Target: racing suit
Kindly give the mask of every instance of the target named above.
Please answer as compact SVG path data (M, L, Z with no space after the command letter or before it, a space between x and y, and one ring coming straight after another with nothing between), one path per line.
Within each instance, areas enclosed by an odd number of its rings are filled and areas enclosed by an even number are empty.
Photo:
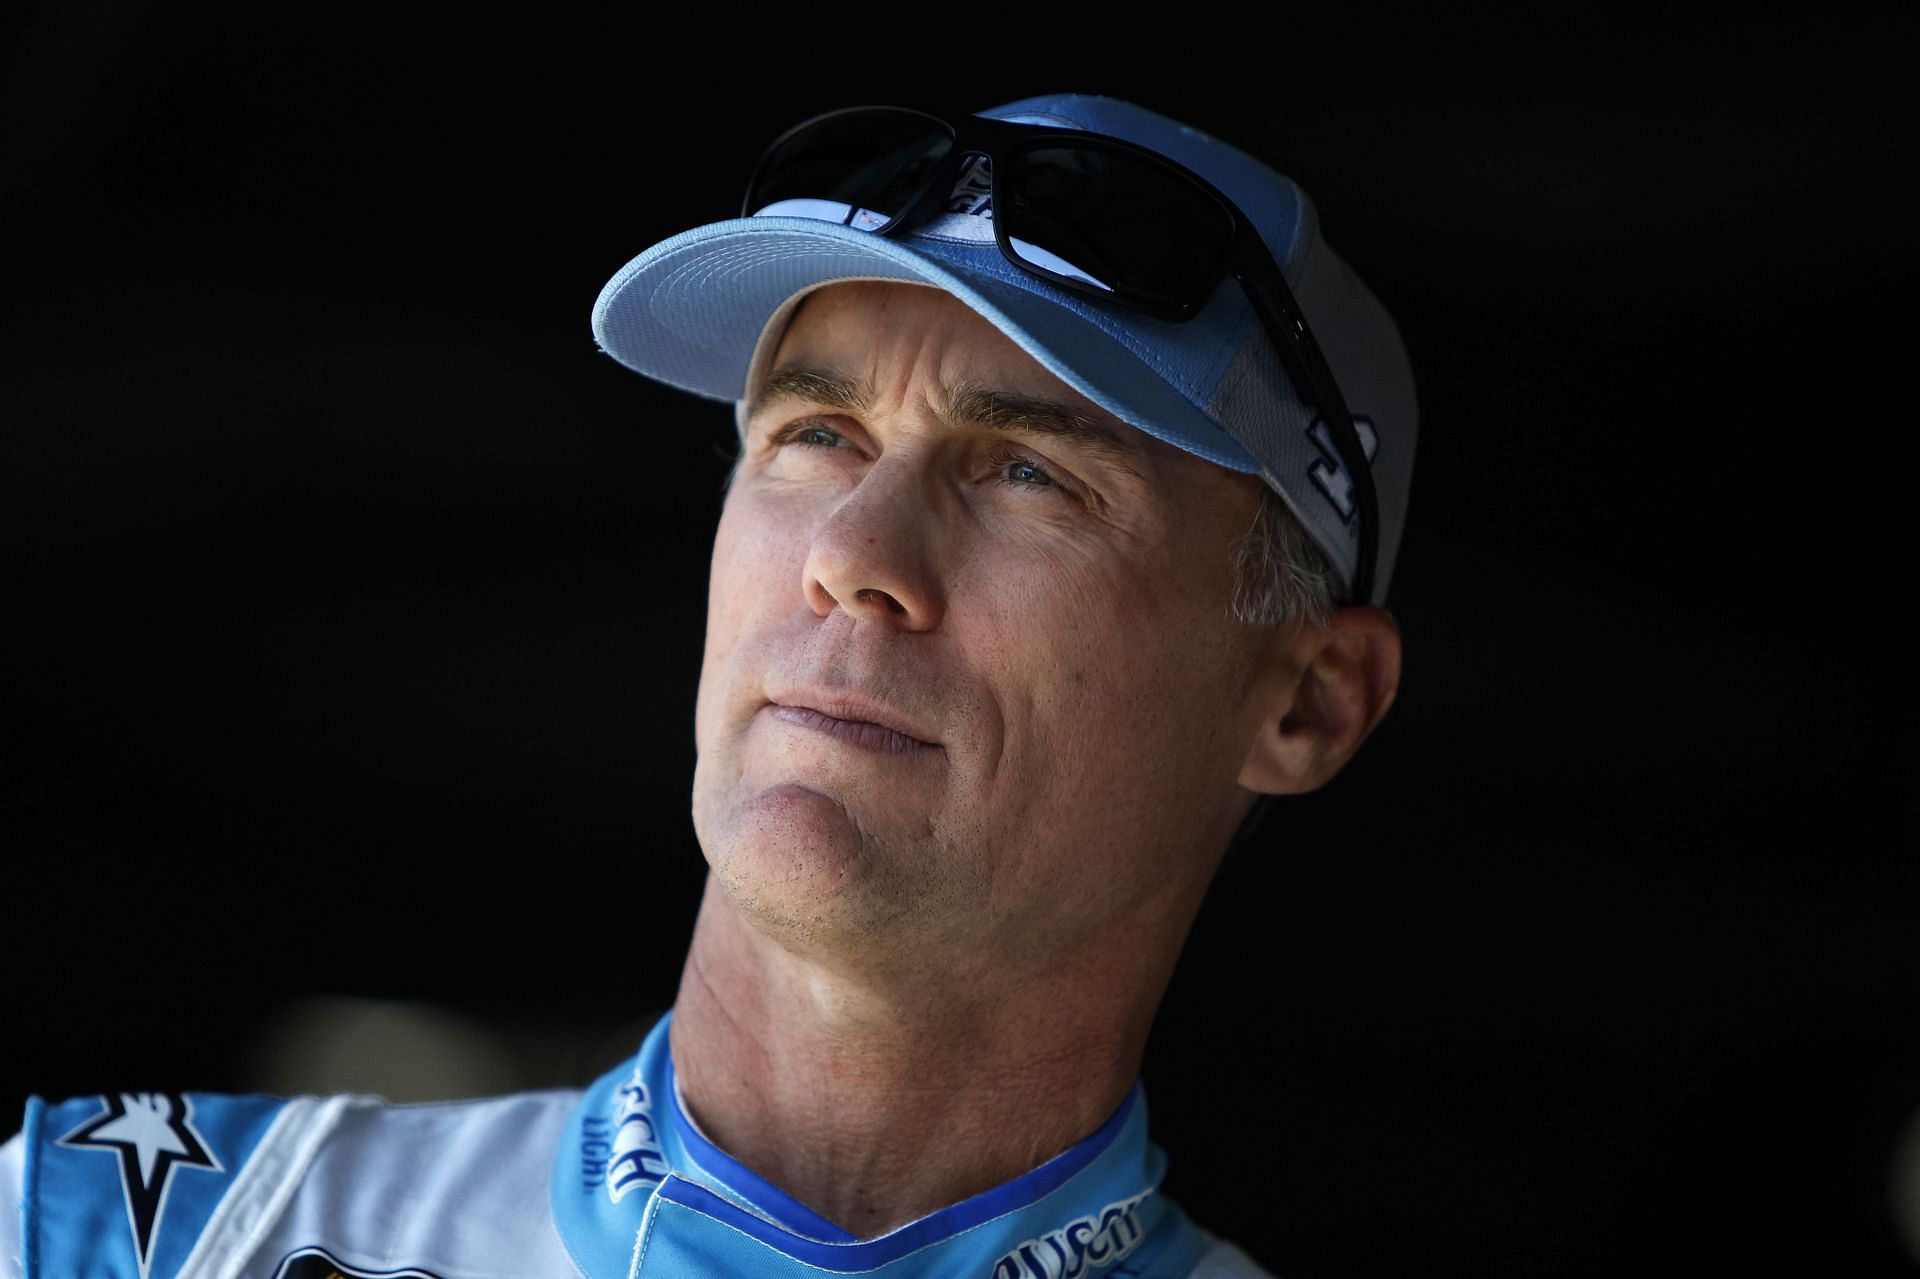
M457 1103L389 1104L375 1097L127 1093L28 1104L24 1129L0 1150L0 1216L0 1275L45 1279L648 1279L688 1276L1042 1279L1258 1279L1266 1275L1238 1249L1209 1235L1157 1191L1166 1158L1146 1137L1147 1112L1140 1084L1097 1132L1029 1173L870 1240L855 1239L722 1152L692 1122L680 1100L667 1041L670 1014L657 1022L636 1055L584 1089L543 1090Z

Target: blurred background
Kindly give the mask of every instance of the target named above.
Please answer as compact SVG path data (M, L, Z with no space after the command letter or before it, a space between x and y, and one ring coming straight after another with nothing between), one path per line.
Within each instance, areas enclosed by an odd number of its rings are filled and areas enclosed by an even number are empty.
M1201 33L987 14L912 39L925 14L730 8L717 24L687 13L304 11L105 3L17 8L6 17L0 179L0 542L7 608L0 829L10 953L0 1106L116 1088L367 1090L407 1099L584 1082L627 1054L673 996L703 868L687 814L707 553L731 433L729 409L656 387L597 354L586 321L600 284L634 254L677 230L730 216L762 146L808 113L869 101L975 109L1062 87L1123 97L1187 120L1297 176L1318 204L1328 238L1397 316L1416 365L1423 409L1413 504L1392 595L1409 653L1400 701L1356 763L1322 793L1286 803L1223 873L1169 994L1144 1070L1172 1196L1282 1276L1575 1275L1704 1267L1911 1275L1920 1256L1920 922L1910 567L1914 249L1913 5L1788 18L1559 20L1536 29L1273 20L1265 37L1223 12Z

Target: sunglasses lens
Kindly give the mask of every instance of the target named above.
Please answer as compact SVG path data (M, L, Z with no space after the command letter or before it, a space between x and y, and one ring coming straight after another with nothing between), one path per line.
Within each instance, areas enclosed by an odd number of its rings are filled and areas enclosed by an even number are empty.
M861 108L831 113L799 126L775 143L762 161L750 185L744 211L747 216L762 214L817 217L877 231L901 211L952 147L952 132L944 122L918 112L892 108Z
M1207 193L1176 173L1125 151L1084 142L1042 143L1018 150L1004 160L995 215L1005 229L1015 255L1030 267L1095 285L1148 309L1184 311L1201 306L1219 279L1220 266L1233 234L1232 216Z

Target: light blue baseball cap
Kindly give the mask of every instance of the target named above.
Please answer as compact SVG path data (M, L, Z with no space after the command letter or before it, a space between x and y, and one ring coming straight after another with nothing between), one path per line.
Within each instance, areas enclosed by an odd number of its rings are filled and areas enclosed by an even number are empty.
M1330 562L1344 588L1353 581L1360 539L1351 482L1324 424L1300 397L1243 291L1228 280L1193 318L1173 322L1067 291L1009 262L997 247L978 161L964 172L947 212L890 239L838 222L772 212L700 226L656 244L618 270L593 306L592 328L600 348L624 365L666 384L743 408L750 389L763 378L787 321L805 294L830 282L854 279L897 280L939 286L979 313L1062 381L1122 420L1168 443L1234 471L1259 474L1277 492ZM1410 362L1390 314L1322 238L1315 209L1298 185L1253 157L1175 120L1112 97L1060 94L1028 98L978 113L984 117L1105 134L1143 146L1193 170L1236 204L1269 247L1335 375L1372 465L1380 522L1372 603L1384 600L1405 519L1418 421Z

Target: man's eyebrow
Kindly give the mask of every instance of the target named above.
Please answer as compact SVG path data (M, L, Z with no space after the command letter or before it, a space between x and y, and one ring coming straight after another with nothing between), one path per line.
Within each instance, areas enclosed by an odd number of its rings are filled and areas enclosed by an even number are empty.
M1068 440L1136 476L1144 452L1131 433L1077 406L1057 400L969 383L945 389L945 402L936 406L936 415L944 424L1053 436ZM788 365L771 370L747 405L749 419L776 401L793 400L836 408L855 414L866 412L874 399L869 383L851 374L828 367Z
M1137 476L1135 465L1142 460L1142 450L1128 432L1074 405L1042 397L968 384L948 389L946 402L939 414L947 423L979 426L997 430L1027 432L1064 438Z
M863 380L835 369L788 365L771 370L748 403L748 418L756 416L771 403L784 400L797 400L841 409L851 413L864 413L873 400L870 386Z

